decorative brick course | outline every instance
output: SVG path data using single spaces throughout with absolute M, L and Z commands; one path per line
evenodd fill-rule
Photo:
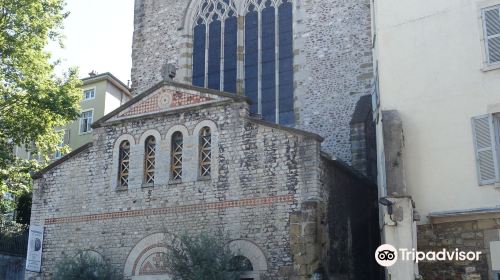
M 147 209 L 108 213 L 78 216 L 54 218 L 45 219 L 45 225 L 86 222 L 103 220 L 124 218 L 146 216 L 171 214 L 195 211 L 202 211 L 212 209 L 220 209 L 237 207 L 254 206 L 267 205 L 279 203 L 293 202 L 293 195 L 287 195 L 281 196 L 236 200 L 211 203 L 197 204 L 162 208 Z

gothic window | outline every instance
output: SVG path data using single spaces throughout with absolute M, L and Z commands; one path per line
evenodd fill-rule
M 268 121 L 286 125 L 294 125 L 293 98 L 293 6 L 291 0 L 201 0 L 194 20 L 193 37 L 193 50 L 192 77 L 193 85 L 236 93 L 238 77 L 241 81 L 245 95 L 253 101 L 250 108 L 252 113 L 261 114 L 264 119 Z M 242 58 L 243 66 L 240 70 L 237 66 L 239 48 L 244 50 Z M 241 5 L 245 8 L 241 14 L 237 14 L 236 7 Z M 242 46 L 238 45 L 237 37 L 243 37 Z M 238 17 L 245 18 L 239 24 Z
M 211 165 L 212 155 L 211 151 L 212 143 L 211 131 L 209 127 L 205 127 L 201 130 L 200 135 L 200 141 L 199 145 L 200 153 L 199 151 L 200 157 L 200 176 L 205 177 L 207 177 L 211 175 Z
M 199 7 L 195 22 L 193 33 L 193 85 L 229 92 L 236 93 L 237 67 L 237 17 L 234 0 L 203 0 Z
M 119 187 L 126 188 L 128 187 L 129 178 L 130 158 L 130 145 L 129 141 L 124 141 L 120 144 L 119 151 Z
M 177 131 L 172 135 L 171 166 L 171 175 L 173 180 L 181 180 L 182 178 L 182 160 L 183 154 L 182 156 L 183 150 L 183 136 L 181 132 Z
M 156 145 L 156 141 L 154 136 L 150 136 L 146 139 L 145 143 L 144 172 L 144 183 L 149 184 L 154 184 L 155 168 L 156 162 L 155 164 Z

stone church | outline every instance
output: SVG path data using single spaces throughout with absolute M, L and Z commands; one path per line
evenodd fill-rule
M 363 95 L 370 94 L 372 83 L 369 0 L 334 1 L 312 0 L 136 0 L 135 9 L 132 80 L 135 98 L 94 123 L 92 141 L 60 159 L 35 175 L 31 224 L 44 227 L 41 272 L 27 272 L 27 279 L 51 279 L 56 262 L 78 250 L 88 250 L 109 262 L 124 279 L 169 279 L 169 271 L 161 259 L 168 251 L 168 245 L 182 233 L 226 231 L 230 239 L 227 246 L 251 264 L 242 279 L 378 279 L 380 274 L 372 255 L 379 242 L 377 188 L 368 178 L 348 165 L 356 165 L 363 172 L 363 149 L 368 143 L 360 132 L 352 133 L 353 121 L 364 123 L 372 110 L 355 106 Z

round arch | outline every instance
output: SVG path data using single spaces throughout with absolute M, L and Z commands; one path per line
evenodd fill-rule
M 130 252 L 125 263 L 124 270 L 124 277 L 128 279 L 137 280 L 147 279 L 152 280 L 158 279 L 166 280 L 170 279 L 166 265 L 162 258 L 168 251 L 166 244 L 174 239 L 173 235 L 161 233 L 156 233 L 145 237 L 134 246 Z
M 262 250 L 254 243 L 250 241 L 241 239 L 239 240 L 233 240 L 228 244 L 229 248 L 233 254 L 244 257 L 249 260 L 252 266 L 253 271 L 248 271 L 244 273 L 242 277 L 248 278 L 252 278 L 256 280 L 259 280 L 262 274 L 266 272 L 268 268 L 267 263 L 266 257 Z
M 130 145 L 130 150 L 131 154 L 135 153 L 137 148 L 137 144 L 135 139 L 132 135 L 128 134 L 123 134 L 115 140 L 115 141 L 113 149 L 113 154 L 112 167 L 110 168 L 111 172 L 111 177 L 110 175 L 111 180 L 110 183 L 112 188 L 118 188 L 118 180 L 119 154 L 120 146 L 123 141 L 129 141 Z M 132 162 L 134 158 L 131 158 L 131 162 L 130 163 L 132 166 L 136 162 Z

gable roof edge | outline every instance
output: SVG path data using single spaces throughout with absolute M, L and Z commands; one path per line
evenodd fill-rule
M 248 97 L 240 95 L 225 92 L 221 92 L 216 90 L 198 87 L 180 83 L 169 81 L 161 81 L 155 85 L 130 100 L 116 109 L 94 122 L 91 127 L 96 128 L 100 127 L 103 123 L 115 116 L 119 113 L 137 103 L 141 100 L 153 93 L 157 90 L 164 86 L 171 86 L 200 92 L 227 98 L 229 98 L 237 102 L 241 102 L 244 101 L 251 105 L 251 101 Z
M 317 134 L 298 129 L 284 126 L 277 124 L 272 123 L 259 119 L 257 119 L 249 117 L 243 117 L 246 119 L 251 122 L 261 125 L 276 129 L 303 136 L 314 139 L 315 140 L 319 142 L 323 142 L 324 138 Z
M 41 170 L 35 173 L 31 176 L 34 180 L 42 178 L 44 174 L 68 160 L 93 146 L 93 142 L 89 142 L 69 153 L 65 155 L 59 159 L 53 162 Z

